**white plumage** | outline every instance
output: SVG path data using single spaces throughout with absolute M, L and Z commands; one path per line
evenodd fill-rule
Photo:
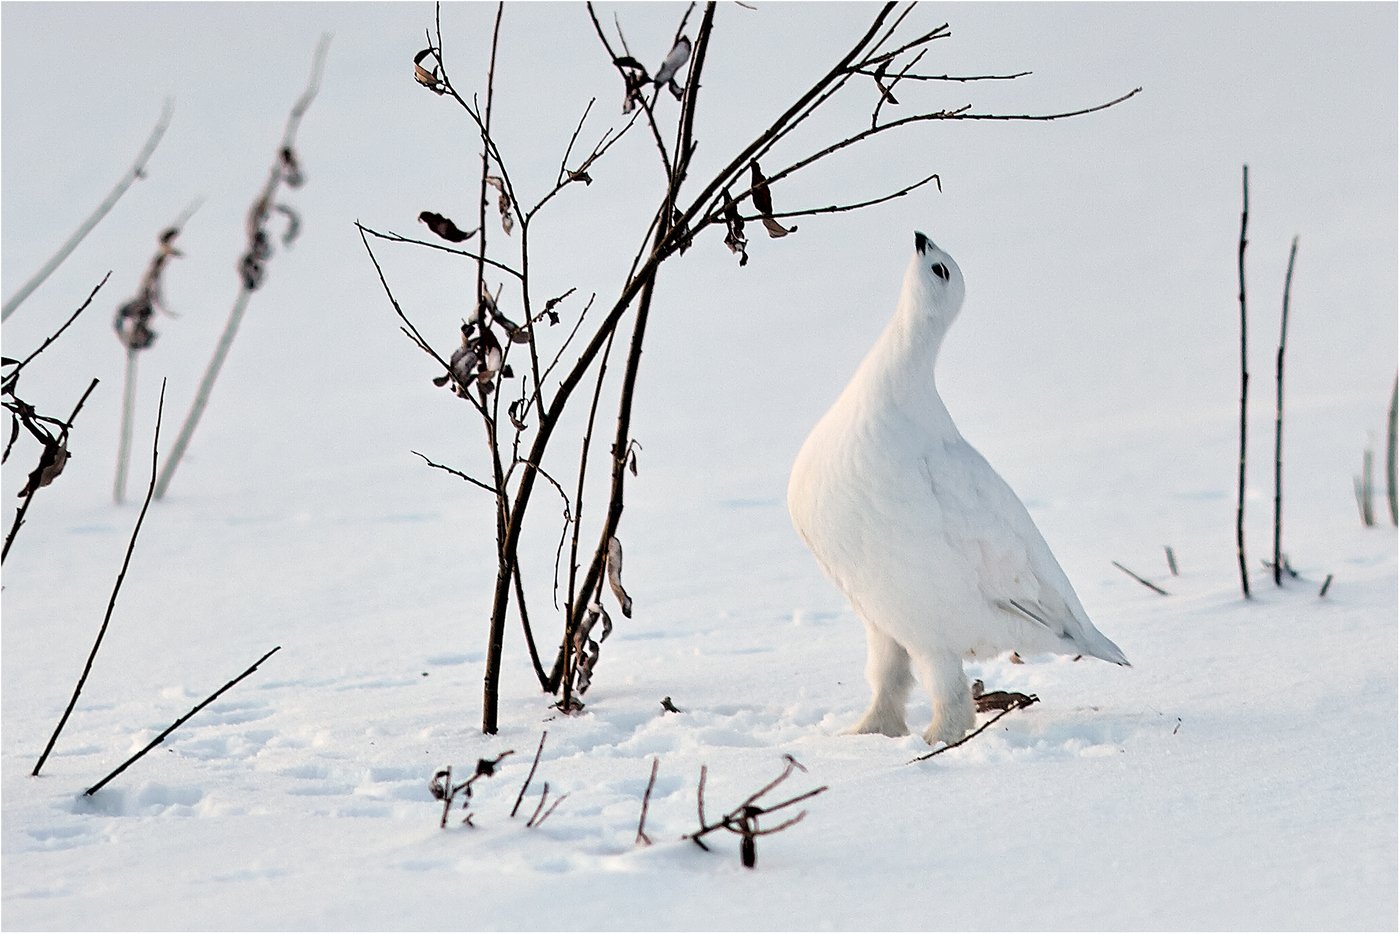
M 975 724 L 975 709 L 963 665 L 964 657 L 989 657 L 1002 652 L 1082 654 L 1127 666 L 1123 652 L 1092 625 L 1066 576 L 1018 497 L 980 454 L 960 435 L 936 389 L 933 370 L 942 340 L 961 307 L 966 287 L 955 260 L 918 232 L 895 315 L 842 394 L 809 435 L 794 462 L 787 502 L 795 526 L 826 572 L 848 598 L 868 631 L 867 677 L 874 693 L 870 707 L 850 732 L 906 735 L 905 704 L 912 684 L 910 664 L 933 701 L 933 720 L 923 736 L 929 743 L 957 741 Z

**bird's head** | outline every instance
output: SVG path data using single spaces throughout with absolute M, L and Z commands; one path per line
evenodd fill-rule
M 946 328 L 958 314 L 964 300 L 965 288 L 962 272 L 954 259 L 921 232 L 914 232 L 915 250 L 906 274 L 904 285 L 905 298 L 912 300 L 912 311 L 927 316 Z

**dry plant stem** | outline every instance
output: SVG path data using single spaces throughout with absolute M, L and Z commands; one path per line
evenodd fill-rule
M 1144 586 L 1163 596 L 1169 595 L 1164 589 L 1140 576 L 1117 561 L 1112 561 L 1113 566 L 1126 574 Z
M 212 357 L 205 370 L 193 402 L 178 434 L 156 484 L 156 499 L 163 499 L 176 469 L 181 461 L 196 428 L 208 404 L 213 388 L 239 328 L 252 292 L 245 287 L 241 289 L 228 318 L 223 332 Z
M 107 282 L 112 273 L 110 269 L 71 316 L 51 335 L 23 360 L 19 362 L 12 371 L 3 377 L 4 392 L 13 392 L 19 374 L 23 368 L 39 356 L 62 335 L 91 304 L 97 293 Z
M 649 779 L 643 797 L 639 822 L 634 844 L 651 845 L 652 841 L 646 834 L 644 830 L 649 801 L 657 776 L 659 768 L 659 757 L 654 757 Z
M 4 541 L 3 549 L 0 553 L 0 563 L 7 557 L 19 530 L 25 523 L 28 510 L 37 492 L 40 487 L 32 486 L 24 498 L 16 511 L 14 519 Z M 65 422 L 62 423 L 61 436 L 66 435 L 87 399 L 95 389 L 99 382 L 98 378 L 93 378 Z
M 20 304 L 51 275 L 107 214 L 130 186 L 137 180 L 144 177 L 144 168 L 167 129 L 173 114 L 173 100 L 167 99 L 157 123 L 133 164 L 97 208 L 47 262 L 5 302 L 0 313 L 0 321 L 7 320 Z
M 1276 360 L 1276 410 L 1275 433 L 1275 481 L 1273 547 L 1273 576 L 1276 586 L 1282 586 L 1281 525 L 1283 415 L 1284 399 L 1284 363 L 1291 283 L 1299 238 L 1295 236 L 1291 246 L 1283 294 L 1279 342 Z
M 144 747 L 84 792 L 85 796 L 91 796 L 154 748 L 162 743 L 166 737 L 223 694 L 258 670 L 259 666 L 282 648 L 279 645 L 266 653 L 241 674 L 229 681 L 208 697 L 174 722 Z
M 538 766 L 547 734 L 547 731 L 542 731 L 541 739 L 529 771 L 518 795 L 515 804 L 510 813 L 510 817 L 515 817 L 520 805 Z
M 152 446 L 151 469 L 151 478 L 143 505 L 136 522 L 99 631 L 68 704 L 46 746 L 35 765 L 31 775 L 38 776 L 77 703 L 109 626 L 119 593 L 130 565 L 136 542 L 152 498 L 159 454 L 159 442 L 165 386 L 163 381 Z
M 1174 552 L 1171 546 L 1164 546 L 1165 550 L 1166 558 L 1169 570 L 1172 576 L 1179 576 L 1178 568 Z
M 1319 593 L 1319 597 L 1325 597 L 1333 580 L 1334 574 L 1328 574 L 1321 587 Z
M 1003 717 L 1014 711 L 1030 706 L 1036 700 L 1030 700 L 1008 708 L 990 719 L 980 727 L 957 741 L 911 759 L 909 764 L 923 761 L 962 745 L 968 742 L 987 729 Z
M 1241 383 L 1240 393 L 1239 444 L 1236 525 L 1237 562 L 1243 594 L 1246 599 L 1250 598 L 1244 539 L 1244 519 L 1246 476 L 1248 376 L 1247 363 L 1247 326 L 1245 272 L 1246 235 L 1248 216 L 1248 172 L 1245 164 L 1242 174 L 1242 207 L 1238 257 L 1240 319 L 1240 361 Z
M 1388 416 L 1387 449 L 1387 490 L 1389 507 L 1393 525 L 1400 524 L 1400 516 L 1397 509 L 1398 505 L 1397 476 L 1397 403 L 1400 403 L 1400 378 L 1397 378 L 1393 391 Z
M 116 476 L 114 482 L 114 503 L 124 504 L 134 410 L 137 379 L 138 350 L 128 347 L 124 375 L 123 402 Z
M 1363 525 L 1370 528 L 1375 525 L 1373 501 L 1373 452 L 1368 448 L 1363 453 L 1362 475 L 1354 478 L 1356 495 Z
M 599 541 L 578 593 L 586 595 L 600 587 L 608 543 L 615 535 L 623 512 L 627 454 L 631 439 L 630 423 L 637 376 L 659 268 L 652 265 L 650 274 L 646 276 L 638 303 L 620 394 L 616 431 L 612 448 L 612 471 L 609 503 Z M 713 27 L 714 6 L 707 3 L 697 37 L 683 97 L 676 149 L 676 158 L 664 202 L 657 214 L 657 230 L 652 254 L 661 254 L 673 230 L 670 219 L 694 151 L 693 136 L 694 117 L 706 54 Z M 577 599 L 571 608 L 570 633 L 581 623 L 586 601 Z M 564 690 L 569 690 L 567 678 Z
M 241 287 L 213 356 L 204 373 L 197 393 L 157 482 L 156 499 L 163 499 L 208 403 L 212 389 L 240 325 L 253 290 L 245 283 Z M 314 56 L 311 76 L 305 89 L 290 112 L 278 150 L 278 157 L 274 162 L 267 181 L 253 204 L 271 205 L 284 178 L 280 153 L 292 150 L 301 120 L 318 93 L 330 38 L 328 34 L 322 37 Z

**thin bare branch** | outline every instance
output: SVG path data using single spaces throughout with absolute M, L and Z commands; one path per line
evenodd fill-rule
M 0 313 L 0 321 L 7 320 L 23 301 L 48 278 L 110 211 L 125 192 L 136 180 L 145 177 L 145 167 L 168 127 L 173 115 L 174 103 L 172 99 L 167 99 L 156 124 L 134 163 L 102 202 L 48 261 L 5 302 Z
M 142 757 L 164 741 L 170 734 L 219 697 L 255 672 L 267 659 L 281 649 L 277 646 L 265 654 L 242 673 L 229 681 L 200 703 L 174 722 L 145 746 L 98 782 L 85 791 L 85 796 L 91 796 L 124 771 Z
M 165 385 L 163 380 L 152 446 L 151 478 L 143 505 L 137 519 L 102 622 L 97 635 L 71 697 L 54 731 L 31 772 L 31 776 L 38 776 L 75 707 L 109 626 L 119 593 L 128 571 L 137 540 L 153 496 L 159 452 L 159 443 Z M 117 774 L 140 755 L 140 753 L 111 774 Z M 109 779 L 105 779 L 88 791 L 89 795 Z M 163 738 L 163 733 L 155 742 Z

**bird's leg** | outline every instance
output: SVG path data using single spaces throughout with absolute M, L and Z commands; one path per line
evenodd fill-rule
M 874 733 L 895 737 L 907 735 L 909 731 L 905 721 L 905 705 L 913 681 L 910 669 L 910 658 L 905 649 L 892 638 L 866 621 L 868 655 L 866 673 L 873 692 L 871 705 L 859 721 L 845 732 L 852 734 Z
M 975 706 L 961 658 L 955 654 L 944 652 L 915 654 L 914 667 L 932 702 L 933 718 L 923 737 L 931 745 L 941 742 L 951 743 L 961 739 L 975 724 Z

